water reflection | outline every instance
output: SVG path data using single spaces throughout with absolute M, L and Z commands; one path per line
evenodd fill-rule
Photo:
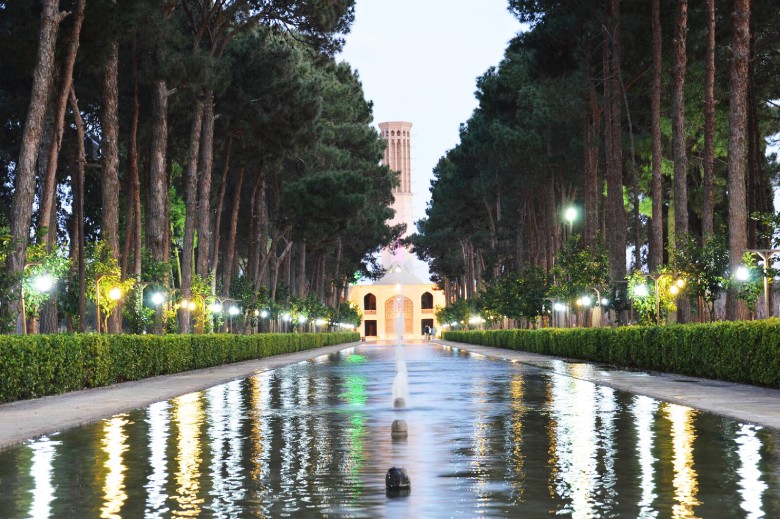
M 145 486 L 147 494 L 147 501 L 144 515 L 148 518 L 155 518 L 162 517 L 167 511 L 165 504 L 167 495 L 165 491 L 168 479 L 167 443 L 169 435 L 169 414 L 170 404 L 166 402 L 151 404 L 147 410 L 149 457 L 148 463 L 152 470 Z
M 693 509 L 702 503 L 697 499 L 698 487 L 698 476 L 694 467 L 693 450 L 696 433 L 693 421 L 696 413 L 693 409 L 673 404 L 667 404 L 665 409 L 667 418 L 671 423 L 673 450 L 673 460 L 674 476 L 673 480 L 675 504 L 672 509 L 674 519 L 680 519 L 697 517 Z
M 32 452 L 32 461 L 30 473 L 33 480 L 32 499 L 32 503 L 29 514 L 31 518 L 42 518 L 49 517 L 51 512 L 51 503 L 54 498 L 54 487 L 52 483 L 53 469 L 53 462 L 59 442 L 51 440 L 47 437 L 44 437 L 39 440 L 31 444 L 29 448 Z
M 125 428 L 129 423 L 126 413 L 104 421 L 104 435 L 102 441 L 102 450 L 106 456 L 104 466 L 106 473 L 103 484 L 104 503 L 101 509 L 101 518 L 110 519 L 120 519 L 122 507 L 127 498 L 125 490 L 125 474 L 124 455 L 128 448 Z
M 172 413 L 172 421 L 177 430 L 176 447 L 177 452 L 175 473 L 176 491 L 173 499 L 179 507 L 172 510 L 173 517 L 196 517 L 200 515 L 204 498 L 200 496 L 201 482 L 201 456 L 202 452 L 201 437 L 201 428 L 204 416 L 203 411 L 203 393 L 191 393 L 173 400 Z
M 657 460 L 653 455 L 653 448 L 656 438 L 653 426 L 655 416 L 659 408 L 658 400 L 639 395 L 633 398 L 632 411 L 636 433 L 636 452 L 640 470 L 640 479 L 639 486 L 641 490 L 641 495 L 638 505 L 639 509 L 638 518 L 645 519 L 658 517 L 658 512 L 653 505 L 656 498 L 655 465 Z
M 746 517 L 753 518 L 764 517 L 762 502 L 764 493 L 769 488 L 763 480 L 762 473 L 759 465 L 762 459 L 761 452 L 762 443 L 756 434 L 762 428 L 751 425 L 742 424 L 739 429 L 738 435 L 736 439 L 741 467 L 738 469 L 740 493 L 742 498 L 740 505 L 746 513 Z
M 597 386 L 582 379 L 592 366 L 558 362 L 553 371 L 543 372 L 518 364 L 472 356 L 463 350 L 426 345 L 406 348 L 411 406 L 397 411 L 388 403 L 395 371 L 394 346 L 366 346 L 226 384 L 0 452 L 0 509 L 2 517 L 271 517 L 302 515 L 363 517 L 516 516 L 538 517 L 553 514 L 575 517 L 779 517 L 777 431 L 734 422 L 686 408 Z M 384 474 L 390 466 L 405 466 L 412 480 L 412 494 L 399 500 L 385 497 Z M 409 423 L 408 439 L 391 440 L 390 423 L 400 417 Z

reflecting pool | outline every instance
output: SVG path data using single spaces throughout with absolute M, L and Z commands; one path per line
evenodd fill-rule
M 578 518 L 600 517 L 683 518 L 780 517 L 780 433 L 772 430 L 592 384 L 575 377 L 587 364 L 561 364 L 571 376 L 430 344 L 405 346 L 409 394 L 406 408 L 394 409 L 391 389 L 396 370 L 396 346 L 365 345 L 215 387 L 0 451 L 0 518 L 224 517 L 348 516 L 353 517 L 541 517 L 553 514 Z M 385 492 L 384 474 L 392 466 L 406 467 L 413 486 L 408 497 L 388 498 Z M 399 417 L 409 424 L 409 438 L 391 440 L 390 423 Z

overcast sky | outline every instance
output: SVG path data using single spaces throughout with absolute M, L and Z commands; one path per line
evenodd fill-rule
M 412 121 L 412 182 L 415 221 L 423 218 L 426 205 L 430 198 L 429 190 L 433 167 L 442 155 L 457 144 L 459 124 L 466 121 L 476 105 L 474 94 L 477 77 L 501 60 L 508 41 L 520 30 L 520 25 L 507 10 L 508 0 L 357 0 L 355 21 L 340 58 L 348 62 L 358 71 L 367 99 L 373 101 L 375 124 L 386 121 Z

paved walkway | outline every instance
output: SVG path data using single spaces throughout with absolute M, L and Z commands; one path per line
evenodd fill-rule
M 49 433 L 98 421 L 104 418 L 188 393 L 252 375 L 256 373 L 330 354 L 363 343 L 349 343 L 273 357 L 120 384 L 37 399 L 0 405 L 0 449 Z M 436 340 L 434 342 L 474 353 L 521 363 L 611 387 L 711 412 L 744 421 L 780 430 L 780 391 L 752 386 L 682 376 L 678 375 L 616 370 L 610 367 L 517 351 Z
M 443 341 L 436 342 L 491 357 L 517 362 L 606 386 L 710 412 L 742 421 L 769 427 L 780 430 L 780 390 L 672 374 L 617 370 L 609 366 L 498 348 Z

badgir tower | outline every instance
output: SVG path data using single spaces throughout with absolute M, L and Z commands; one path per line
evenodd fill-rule
M 422 263 L 406 247 L 398 247 L 394 250 L 382 250 L 382 265 L 387 270 L 384 276 L 371 284 L 355 284 L 349 290 L 349 300 L 357 305 L 363 315 L 360 332 L 367 339 L 396 339 L 398 334 L 396 327 L 398 314 L 402 315 L 402 332 L 404 340 L 421 339 L 426 326 L 435 327 L 437 332 L 442 328 L 435 318 L 434 308 L 445 305 L 444 294 L 428 281 L 423 280 L 415 274 L 415 264 Z M 399 185 L 393 189 L 395 214 L 390 224 L 407 224 L 405 236 L 414 230 L 411 182 L 411 122 L 385 122 L 379 124 L 381 135 L 387 142 L 383 163 L 399 174 Z

